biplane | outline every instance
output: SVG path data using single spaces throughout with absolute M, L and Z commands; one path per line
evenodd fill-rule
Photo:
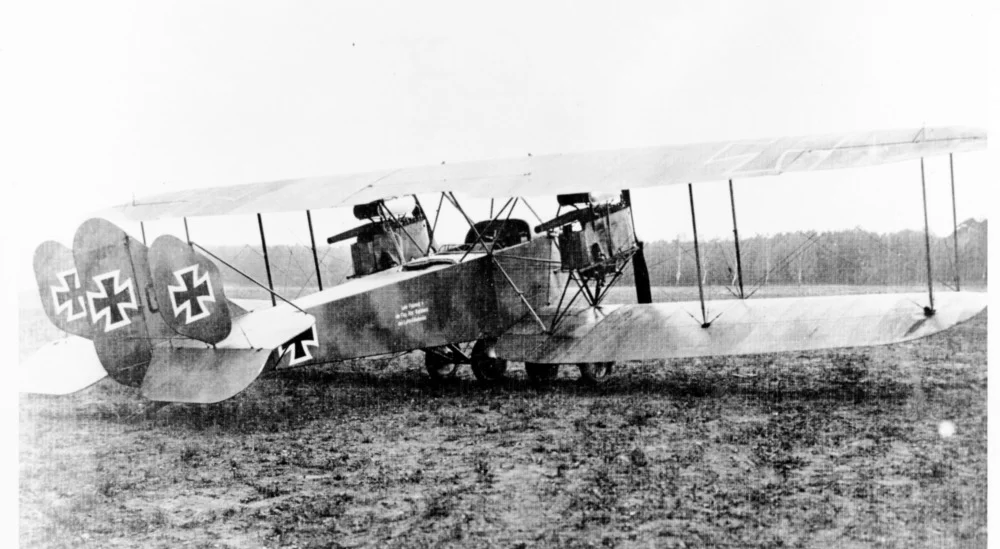
M 579 367 L 581 378 L 596 384 L 609 376 L 614 362 L 752 354 L 888 344 L 928 336 L 967 320 L 986 308 L 987 294 L 964 291 L 934 294 L 928 248 L 928 293 L 706 300 L 700 286 L 698 302 L 653 303 L 643 247 L 634 230 L 631 189 L 687 183 L 697 252 L 693 183 L 736 179 L 920 160 L 923 186 L 923 157 L 985 149 L 986 131 L 958 126 L 643 148 L 460 163 L 172 192 L 117 206 L 105 211 L 140 223 L 141 239 L 99 216 L 86 221 L 77 230 L 70 246 L 49 240 L 38 246 L 34 260 L 39 296 L 49 320 L 69 336 L 43 348 L 22 365 L 22 391 L 56 394 L 76 392 L 107 376 L 157 402 L 213 403 L 233 397 L 269 370 L 422 350 L 428 374 L 436 380 L 453 376 L 458 366 L 468 364 L 477 378 L 486 382 L 502 379 L 510 362 L 522 362 L 531 380 L 552 379 L 563 365 Z M 269 292 L 271 299 L 252 302 L 227 298 L 219 268 L 235 268 L 191 238 L 162 235 L 146 246 L 144 221 L 184 217 L 237 215 L 256 214 L 269 280 L 250 280 Z M 309 229 L 319 291 L 293 300 L 281 295 L 272 284 L 262 215 L 304 210 Z M 324 289 L 310 211 L 317 208 L 351 208 L 360 225 L 328 239 L 329 244 L 349 241 L 354 273 L 346 282 Z M 455 209 L 469 225 L 463 242 L 439 244 L 436 220 L 443 204 Z M 560 208 L 553 219 L 513 219 L 515 204 L 540 195 L 555 196 Z M 609 305 L 604 298 L 631 264 L 637 302 Z M 489 219 L 473 220 L 456 195 L 506 201 Z M 420 197 L 438 200 L 433 222 Z

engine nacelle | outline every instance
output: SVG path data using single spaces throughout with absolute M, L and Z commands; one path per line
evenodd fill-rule
M 578 208 L 557 217 L 536 227 L 535 232 L 541 232 L 559 229 L 558 239 L 563 270 L 584 271 L 607 267 L 613 270 L 618 261 L 625 259 L 637 248 L 630 207 L 626 201 L 595 203 L 590 195 L 584 194 L 560 196 L 560 205 L 572 205 Z

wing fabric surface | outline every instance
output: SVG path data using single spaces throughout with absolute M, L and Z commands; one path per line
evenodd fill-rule
M 708 328 L 701 328 L 699 302 L 691 302 L 620 305 L 611 305 L 596 309 L 581 309 L 567 316 L 551 335 L 545 334 L 533 319 L 525 319 L 501 337 L 497 349 L 498 355 L 509 360 L 545 363 L 575 363 L 742 355 L 888 344 L 924 337 L 946 329 L 969 319 L 987 307 L 987 293 L 955 292 L 936 295 L 936 313 L 928 318 L 923 311 L 924 294 L 894 294 L 710 301 L 706 303 L 710 319 L 717 316 Z M 542 321 L 551 322 L 553 310 L 541 314 Z
M 92 341 L 81 337 L 71 335 L 65 338 L 47 344 L 21 363 L 18 371 L 20 392 L 41 394 L 64 395 L 79 391 L 105 378 L 108 374 L 102 365 Z
M 152 220 L 161 218 L 264 213 L 356 205 L 405 195 L 454 191 L 476 198 L 548 195 L 576 192 L 617 193 L 623 188 L 639 188 L 682 183 L 778 175 L 783 173 L 871 166 L 942 154 L 985 149 L 987 140 L 986 131 L 974 128 L 942 127 L 694 144 L 550 155 L 448 164 L 355 174 L 307 178 L 170 192 L 113 208 L 130 220 Z
M 262 373 L 274 349 L 306 330 L 315 323 L 315 317 L 300 312 L 286 305 L 250 312 L 233 320 L 233 327 L 229 337 L 215 345 L 210 346 L 198 341 L 182 339 L 159 345 L 153 349 L 152 358 L 143 380 L 141 391 L 146 398 L 159 401 L 210 404 L 230 398 L 246 388 Z

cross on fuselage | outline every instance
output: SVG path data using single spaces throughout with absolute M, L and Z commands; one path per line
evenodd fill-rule
M 313 326 L 296 336 L 282 348 L 282 352 L 286 352 L 291 349 L 289 360 L 289 365 L 295 365 L 312 359 L 313 355 L 309 351 L 308 347 L 318 347 L 318 341 L 315 332 L 315 326 Z
M 176 289 L 171 289 L 177 309 L 180 310 L 184 303 L 188 303 L 190 308 L 189 314 L 189 318 L 197 318 L 204 314 L 204 310 L 198 297 L 212 297 L 208 281 L 204 279 L 199 283 L 195 284 L 195 271 L 192 269 L 178 274 L 184 288 Z

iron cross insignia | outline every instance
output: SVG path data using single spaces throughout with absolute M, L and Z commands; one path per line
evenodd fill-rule
M 199 265 L 195 264 L 173 272 L 179 285 L 168 285 L 169 294 L 175 317 L 179 317 L 185 311 L 185 325 L 210 316 L 211 312 L 208 306 L 208 302 L 216 302 L 208 273 L 204 273 L 199 276 Z
M 313 356 L 309 350 L 309 347 L 319 347 L 315 324 L 308 329 L 296 336 L 287 343 L 280 347 L 279 351 L 282 355 L 290 350 L 289 357 L 289 365 L 294 366 L 312 360 Z
M 56 315 L 66 313 L 67 321 L 78 320 L 87 316 L 86 298 L 81 286 L 76 268 L 55 274 L 61 284 L 50 286 Z
M 120 271 L 116 269 L 93 277 L 99 290 L 98 292 L 86 292 L 91 312 L 92 321 L 97 324 L 101 319 L 105 319 L 105 332 L 109 332 L 129 324 L 130 320 L 126 309 L 138 310 L 138 305 L 134 293 L 132 278 L 126 279 L 124 283 L 120 283 Z

